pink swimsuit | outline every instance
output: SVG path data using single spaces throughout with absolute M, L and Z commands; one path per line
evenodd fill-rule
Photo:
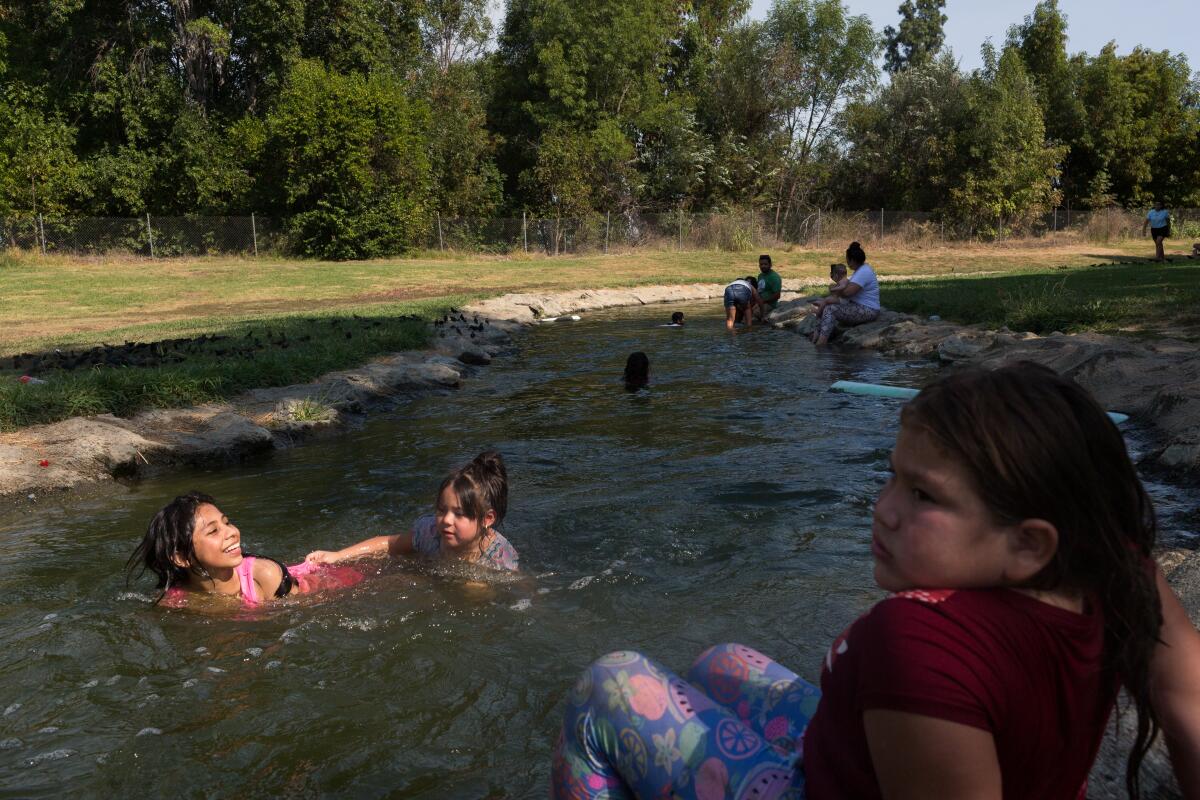
M 332 565 L 321 565 L 307 562 L 283 568 L 285 577 L 281 587 L 287 595 L 293 582 L 299 587 L 299 594 L 309 594 L 325 589 L 339 589 L 352 587 L 363 580 L 364 576 L 354 568 Z M 240 597 L 244 606 L 255 607 L 262 603 L 254 577 L 254 564 L 259 556 L 247 555 L 235 569 L 239 581 Z M 159 603 L 172 607 L 180 607 L 186 605 L 187 590 L 177 587 L 171 587 Z

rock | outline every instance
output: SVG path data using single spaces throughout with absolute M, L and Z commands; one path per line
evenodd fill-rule
M 1135 736 L 1134 718 L 1132 711 L 1122 715 L 1119 731 L 1115 713 L 1091 773 L 1088 795 L 1089 800 L 1123 800 L 1127 797 L 1124 787 L 1125 761 Z M 1192 551 L 1185 556 L 1165 554 L 1158 557 L 1170 584 L 1179 597 L 1193 624 L 1200 626 L 1200 552 Z M 1142 796 L 1151 800 L 1162 800 L 1182 798 L 1182 794 L 1174 778 L 1169 756 L 1161 740 L 1152 748 L 1143 763 L 1141 775 Z M 1172 561 L 1178 562 L 1173 569 L 1167 570 L 1165 566 Z
M 816 320 L 811 302 L 819 297 L 814 295 L 791 300 L 781 300 L 774 311 L 766 317 L 766 322 L 777 328 L 791 328 L 804 323 L 806 319 Z
M 274 439 L 271 431 L 230 410 L 223 410 L 208 417 L 195 432 L 171 433 L 164 438 L 171 446 L 174 459 L 194 463 L 235 460 L 249 454 L 273 447 Z
M 468 348 L 463 350 L 458 356 L 458 360 L 465 364 L 482 366 L 490 364 L 492 360 L 491 356 L 479 348 Z
M 936 350 L 939 360 L 949 363 L 971 360 L 978 357 L 986 350 L 996 345 L 998 334 L 985 331 L 966 331 L 950 336 L 938 344 Z

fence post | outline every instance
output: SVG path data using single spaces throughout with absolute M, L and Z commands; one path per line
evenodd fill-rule
M 251 215 L 253 248 L 255 257 L 257 258 L 259 254 L 257 245 L 256 224 L 255 215 L 253 211 Z
M 880 215 L 880 227 L 881 243 L 884 236 L 884 210 L 885 209 L 881 208 Z
M 610 226 L 611 220 L 611 211 L 606 211 L 606 224 L 604 246 L 604 252 L 607 256 L 609 249 Z
M 1052 230 L 1057 233 L 1057 205 L 1053 210 L 1053 226 Z
M 38 218 L 39 234 L 40 236 L 41 250 L 44 257 L 47 251 L 46 244 L 43 215 L 39 213 Z
M 522 232 L 524 252 L 528 253 L 527 223 L 527 215 L 525 209 L 522 212 Z
M 147 231 L 150 253 L 150 257 L 155 258 L 154 245 L 151 224 L 150 215 L 147 211 L 146 216 Z
M 435 212 L 437 221 L 437 225 L 439 241 L 439 250 L 442 251 L 444 250 L 444 244 L 442 226 L 440 215 L 440 211 Z

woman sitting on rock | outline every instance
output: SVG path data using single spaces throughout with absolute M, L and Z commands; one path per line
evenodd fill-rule
M 876 320 L 880 311 L 880 296 L 877 278 L 871 266 L 866 263 L 866 255 L 859 242 L 852 242 L 846 251 L 846 263 L 853 272 L 848 283 L 842 288 L 831 292 L 831 297 L 816 301 L 814 305 L 820 320 L 819 327 L 813 340 L 818 345 L 826 345 L 837 321 L 847 326 L 853 326 Z

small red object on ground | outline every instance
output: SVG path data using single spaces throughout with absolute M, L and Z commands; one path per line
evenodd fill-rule
M 49 466 L 50 464 L 49 460 L 45 459 L 43 459 L 39 461 L 39 467 L 45 468 Z

